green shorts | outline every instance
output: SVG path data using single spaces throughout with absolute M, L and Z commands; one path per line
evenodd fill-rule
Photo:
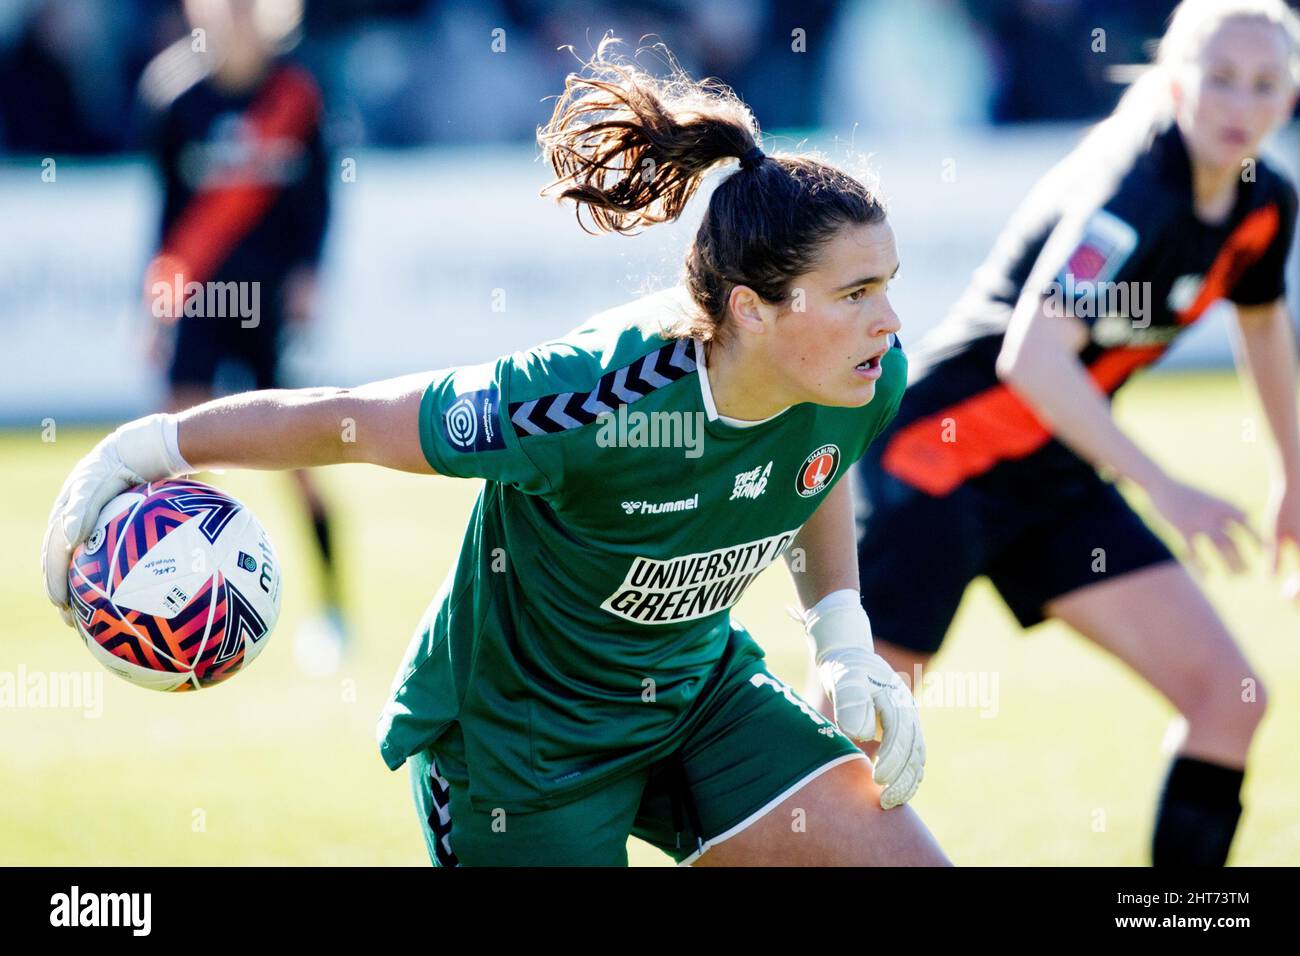
M 473 810 L 467 795 L 471 767 L 465 766 L 463 741 L 457 723 L 430 748 L 411 757 L 409 764 L 413 794 L 429 856 L 435 865 L 541 866 L 554 865 L 627 866 L 626 842 L 629 834 L 651 843 L 681 863 L 691 861 L 712 846 L 734 836 L 833 765 L 866 756 L 826 718 L 767 670 L 762 659 L 747 661 L 722 677 L 723 687 L 702 706 L 681 746 L 672 754 L 560 807 L 526 813 Z

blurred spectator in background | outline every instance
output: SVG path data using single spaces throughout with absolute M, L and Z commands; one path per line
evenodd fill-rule
M 989 43 L 996 89 L 991 118 L 995 122 L 1059 119 L 1065 120 L 1097 118 L 1113 108 L 1123 90 L 1107 73 L 1111 66 L 1148 62 L 1142 43 L 1160 35 L 1174 4 L 1173 0 L 1151 0 L 1142 4 L 1124 0 L 966 0 L 971 13 Z
M 17 153 L 101 154 L 126 149 L 128 129 L 122 118 L 129 113 L 135 80 L 149 58 L 158 50 L 161 34 L 174 31 L 181 20 L 174 0 L 0 0 L 0 150 Z
M 159 248 L 147 271 L 146 294 L 157 323 L 157 356 L 166 359 L 172 410 L 198 405 L 219 392 L 280 387 L 280 357 L 286 335 L 310 319 L 314 306 L 316 275 L 328 214 L 328 165 L 321 134 L 322 101 L 314 80 L 304 68 L 280 55 L 294 40 L 301 20 L 302 0 L 185 0 L 184 8 L 192 31 L 159 54 L 144 72 L 139 93 L 151 115 L 148 140 L 165 184 Z M 300 666 L 312 673 L 328 673 L 337 668 L 345 633 L 328 511 L 309 472 L 293 472 L 318 545 L 324 612 L 300 633 L 297 645 Z
M 332 111 L 325 120 L 333 142 L 389 146 L 529 140 L 549 111 L 541 100 L 610 31 L 634 48 L 665 41 L 693 76 L 716 76 L 737 89 L 774 128 L 804 129 L 823 124 L 915 127 L 950 123 L 1093 119 L 1106 114 L 1124 90 L 1112 68 L 1146 61 L 1143 46 L 1161 33 L 1175 0 L 756 0 L 443 0 L 310 0 L 305 7 L 297 59 L 319 77 Z M 128 148 L 124 114 L 131 89 L 146 60 L 186 33 L 179 0 L 0 0 L 0 150 L 12 153 L 101 153 Z
M 836 38 L 830 52 L 830 86 L 822 102 L 822 123 L 840 128 L 862 122 L 874 127 L 939 128 L 961 123 L 986 122 L 989 118 L 993 79 L 987 54 L 960 0 L 913 0 L 904 4 L 875 0 L 871 3 L 847 4 L 836 26 Z

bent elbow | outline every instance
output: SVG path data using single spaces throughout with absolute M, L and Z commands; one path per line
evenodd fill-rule
M 995 361 L 995 373 L 999 381 L 1005 384 L 1012 385 L 1023 377 L 1024 364 L 1019 351 L 1010 349 L 1004 344 Z

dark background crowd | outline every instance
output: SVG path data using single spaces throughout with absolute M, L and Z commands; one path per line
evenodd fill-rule
M 1175 0 L 642 0 L 628 4 L 581 0 L 485 0 L 253 0 L 264 15 L 296 20 L 289 42 L 292 56 L 310 68 L 323 88 L 330 142 L 395 147 L 442 143 L 521 140 L 531 136 L 539 119 L 539 104 L 522 90 L 559 89 L 563 77 L 607 30 L 634 44 L 664 40 L 691 75 L 720 77 L 737 89 L 769 128 L 808 128 L 846 122 L 886 125 L 902 116 L 922 120 L 941 102 L 944 121 L 991 124 L 1099 118 L 1123 92 L 1113 68 L 1147 60 L 1149 38 L 1159 35 Z M 0 0 L 0 152 L 102 155 L 135 149 L 137 87 L 145 66 L 168 45 L 190 39 L 181 0 Z M 574 36 L 573 23 L 590 25 Z

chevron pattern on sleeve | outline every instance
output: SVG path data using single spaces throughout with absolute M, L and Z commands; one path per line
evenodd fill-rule
M 631 404 L 695 371 L 696 361 L 694 341 L 683 337 L 622 367 L 602 375 L 594 388 L 586 392 L 566 392 L 509 404 L 509 411 L 516 435 L 520 437 L 557 433 L 594 423 L 599 415 L 616 412 L 619 406 Z

